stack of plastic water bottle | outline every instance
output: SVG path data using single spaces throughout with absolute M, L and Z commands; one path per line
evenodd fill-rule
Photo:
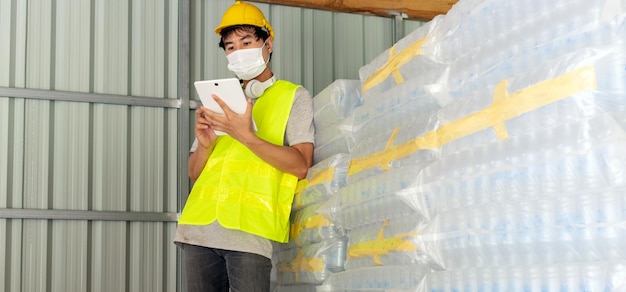
M 337 154 L 313 166 L 309 171 L 307 180 L 302 181 L 308 184 L 297 192 L 291 217 L 290 243 L 277 245 L 275 255 L 275 264 L 278 287 L 278 291 L 304 291 L 324 282 L 330 274 L 343 271 L 347 240 L 345 229 L 338 227 L 323 214 L 318 212 L 320 205 L 337 192 L 339 188 L 346 185 L 346 179 L 348 164 L 348 156 L 343 154 Z
M 345 229 L 335 226 L 328 216 L 318 212 L 319 207 L 338 192 L 338 190 L 347 185 L 347 172 L 350 160 L 349 152 L 353 145 L 352 132 L 342 130 L 340 126 L 361 102 L 360 88 L 361 84 L 359 80 L 338 80 L 314 97 L 316 135 L 315 164 L 309 170 L 306 180 L 301 181 L 294 199 L 291 223 L 290 243 L 277 245 L 275 249 L 275 264 L 277 291 L 315 291 L 315 287 L 325 281 L 331 274 L 343 271 L 347 241 Z
M 293 209 L 298 210 L 314 204 L 326 201 L 340 189 L 347 185 L 347 175 L 350 159 L 349 153 L 337 153 L 317 163 L 310 168 L 307 174 L 307 179 L 301 182 L 295 195 L 294 200 Z
M 340 153 L 349 153 L 354 145 L 354 140 L 350 129 L 346 129 L 343 125 L 345 121 L 362 102 L 360 90 L 361 86 L 360 80 L 339 79 L 335 81 L 315 96 L 313 100 L 314 106 L 314 122 L 316 130 L 315 138 L 314 161 L 314 165 L 329 158 L 334 155 Z
M 363 101 L 339 127 L 344 131 L 351 131 L 354 144 L 349 153 L 346 184 L 317 207 L 317 212 L 326 216 L 335 226 L 345 229 L 348 238 L 344 271 L 330 275 L 316 291 L 619 291 L 626 289 L 626 103 L 626 1 L 620 0 L 460 0 L 449 12 L 420 27 L 360 70 Z

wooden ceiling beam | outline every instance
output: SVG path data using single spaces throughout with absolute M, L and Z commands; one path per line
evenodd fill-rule
M 442 14 L 446 14 L 448 11 L 458 0 L 247 0 L 253 2 L 272 4 L 324 10 L 336 12 L 353 13 L 382 16 L 383 17 L 393 17 L 400 15 L 407 19 L 421 21 L 430 21 L 436 16 Z

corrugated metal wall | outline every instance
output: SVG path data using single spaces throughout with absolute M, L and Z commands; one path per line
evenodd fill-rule
M 152 104 L 152 100 L 177 97 L 177 37 L 178 5 L 176 1 L 0 0 L 0 86 L 14 89 L 14 95 L 0 94 L 0 205 L 6 218 L 0 220 L 0 266 L 3 271 L 0 281 L 1 291 L 176 291 L 176 251 L 171 242 L 176 225 L 177 199 L 177 108 Z M 131 102 L 136 96 L 148 106 L 134 106 Z
M 190 111 L 197 106 L 195 91 L 190 84 L 196 80 L 234 76 L 226 70 L 226 61 L 213 30 L 231 1 L 147 0 L 0 0 L 0 271 L 0 291 L 183 291 L 179 265 L 180 255 L 172 242 L 178 212 L 187 196 L 186 159 L 193 119 Z M 276 30 L 275 52 L 272 66 L 278 77 L 302 84 L 315 94 L 338 78 L 358 79 L 358 68 L 393 44 L 395 23 L 392 19 L 259 4 Z M 408 33 L 420 23 L 407 21 L 401 24 Z

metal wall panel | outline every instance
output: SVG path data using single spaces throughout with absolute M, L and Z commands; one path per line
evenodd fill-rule
M 177 291 L 176 248 L 172 243 L 176 222 L 158 215 L 178 212 L 177 194 L 178 168 L 177 109 L 159 106 L 110 105 L 106 95 L 94 95 L 96 100 L 80 102 L 46 99 L 46 92 L 70 92 L 114 94 L 116 99 L 143 97 L 146 104 L 149 99 L 177 98 L 178 2 L 171 0 L 152 1 L 108 0 L 0 0 L 0 87 L 13 88 L 43 89 L 34 96 L 0 96 L 0 214 L 0 265 L 4 271 L 0 277 L 0 291 Z
M 93 52 L 93 92 L 100 93 L 107 93 L 125 95 L 130 93 L 129 88 L 129 40 L 130 36 L 129 29 L 129 5 L 127 0 L 97 0 L 91 10 L 91 15 L 93 15 L 92 37 L 94 44 L 92 48 Z
M 189 120 L 180 118 L 180 108 L 189 109 L 188 96 L 179 96 L 179 80 L 188 86 L 191 97 L 197 99 L 192 83 L 196 80 L 231 77 L 223 50 L 217 46 L 219 40 L 213 30 L 232 1 L 140 0 L 0 0 L 0 266 L 4 272 L 0 278 L 0 291 L 181 291 L 179 258 L 172 242 L 176 227 L 174 216 L 181 207 L 178 198 L 181 173 L 186 167 L 181 159 L 189 149 L 179 149 L 178 130 L 188 131 L 193 139 L 193 111 Z M 272 66 L 278 77 L 302 84 L 315 95 L 337 79 L 357 79 L 360 67 L 392 45 L 394 20 L 376 17 L 262 4 L 258 4 L 274 27 L 276 36 Z M 189 67 L 179 73 L 179 1 L 189 6 Z M 402 22 L 407 33 L 420 23 Z M 1 93 L 21 89 L 16 96 Z M 158 103 L 165 99 L 176 99 L 177 103 Z M 187 85 L 184 74 L 190 75 Z
M 363 15 L 348 14 L 341 17 L 335 16 L 333 31 L 334 31 L 334 56 L 335 61 L 333 70 L 337 79 L 358 79 L 358 69 L 365 63 L 364 56 L 364 38 Z
M 392 19 L 370 16 L 363 16 L 363 43 L 362 47 L 364 51 L 362 65 L 358 66 L 360 67 L 369 63 L 373 59 L 379 55 L 394 44 L 394 37 L 393 32 L 394 22 Z M 357 71 L 357 79 L 358 77 L 358 69 Z
M 10 68 L 11 58 L 11 46 L 14 42 L 11 41 L 11 36 L 12 28 L 16 26 L 10 24 L 12 19 L 11 15 L 12 11 L 12 6 L 10 0 L 0 0 L 0 40 L 4 40 L 0 42 L 0 68 Z M 0 86 L 9 86 L 10 70 L 0 70 Z
M 58 90 L 86 92 L 90 92 L 90 39 L 91 33 L 90 29 L 91 25 L 90 3 L 83 0 L 56 0 L 56 9 L 53 9 L 54 21 L 51 34 L 55 43 L 53 60 L 54 64 L 51 69 L 53 81 L 53 89 Z
M 26 72 L 26 87 L 38 89 L 50 89 L 51 73 L 51 68 L 53 67 L 51 55 L 53 51 L 52 47 L 53 35 L 51 30 L 56 9 L 52 9 L 53 1 L 45 0 L 30 0 L 28 4 L 26 19 L 26 41 L 27 45 L 26 52 L 26 60 L 25 64 L 16 64 L 16 66 L 24 65 Z
M 310 27 L 309 34 L 305 34 L 305 39 L 312 44 L 313 50 L 309 57 L 311 59 L 312 67 L 308 67 L 311 71 L 307 70 L 312 77 L 313 84 L 305 85 L 313 94 L 321 91 L 329 84 L 333 82 L 337 78 L 333 69 L 337 58 L 334 54 L 335 41 L 334 40 L 334 13 L 325 11 L 312 10 L 310 14 L 310 19 L 307 26 Z
M 305 70 L 303 62 L 305 59 L 305 53 L 303 40 L 304 38 L 303 31 L 304 27 L 303 20 L 303 9 L 276 5 L 271 7 L 269 14 L 270 22 L 275 32 L 275 37 L 273 50 L 274 51 L 271 62 L 271 67 L 278 78 L 288 80 L 297 84 L 303 84 L 304 79 L 303 77 Z
M 0 41 L 0 69 L 0 86 L 15 87 L 24 87 L 25 69 L 24 65 L 26 56 L 26 37 L 27 1 L 4 0 L 0 0 Z M 17 67 L 16 64 L 22 64 Z
M 0 208 L 6 208 L 8 196 L 8 185 L 10 178 L 8 174 L 10 157 L 9 154 L 10 148 L 9 135 L 13 133 L 13 129 L 9 128 L 10 113 L 9 111 L 11 99 L 0 97 L 0 137 L 3 137 L 0 140 L 0 190 L 6 190 L 4 191 L 0 191 Z

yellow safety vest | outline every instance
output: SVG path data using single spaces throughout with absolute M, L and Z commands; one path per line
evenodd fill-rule
M 262 160 L 246 147 L 228 135 L 219 137 L 213 150 L 202 172 L 194 184 L 179 220 L 179 224 L 198 225 L 207 225 L 217 220 L 225 228 L 240 230 L 279 242 L 287 242 L 289 238 L 289 219 L 294 193 L 298 180 L 296 176 L 280 171 Z M 258 129 L 257 136 L 276 145 L 284 145 L 284 136 L 288 119 L 298 85 L 279 79 L 258 98 L 251 112 Z

